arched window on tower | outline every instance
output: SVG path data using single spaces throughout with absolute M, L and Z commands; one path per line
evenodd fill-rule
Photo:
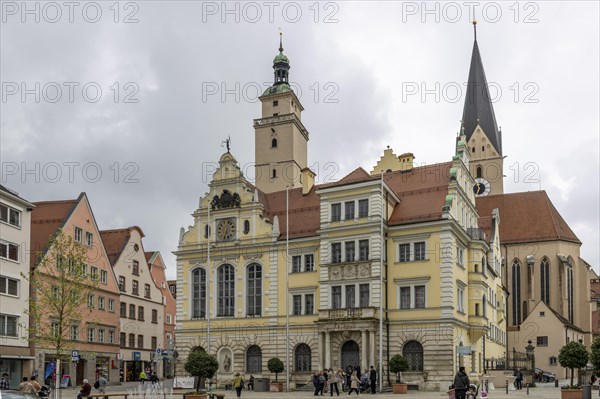
M 541 262 L 540 269 L 540 275 L 541 281 L 540 285 L 541 295 L 541 300 L 547 304 L 549 304 L 550 295 L 549 288 L 550 288 L 549 283 L 550 278 L 549 273 L 549 262 L 547 258 L 543 258 Z
M 521 292 L 520 288 L 521 282 L 521 273 L 520 275 L 521 267 L 519 261 L 515 259 L 512 265 L 512 317 L 512 325 L 516 326 L 521 324 Z
M 274 138 L 272 140 L 272 148 L 277 148 L 278 144 L 277 140 L 278 139 Z
M 272 172 L 272 178 L 276 178 L 277 176 L 277 174 L 276 169 L 273 169 Z
M 244 228 L 243 232 L 244 234 L 248 234 L 250 230 L 250 222 L 247 220 L 245 220 L 244 223 Z
M 482 175 L 482 168 L 481 166 L 477 166 L 476 173 L 476 178 L 480 178 L 484 177 Z

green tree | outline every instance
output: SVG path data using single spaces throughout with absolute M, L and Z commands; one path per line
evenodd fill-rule
M 594 368 L 594 371 L 597 375 L 600 371 L 600 338 L 597 338 L 592 344 L 590 350 L 591 348 L 590 358 L 589 360 L 591 364 L 592 364 Z
M 573 386 L 574 373 L 574 369 L 577 368 L 577 369 L 586 367 L 589 358 L 589 354 L 586 348 L 581 342 L 571 341 L 565 345 L 561 348 L 559 353 L 558 360 L 561 366 L 570 369 L 571 371 L 570 385 Z
M 268 364 L 268 370 L 273 373 L 275 373 L 276 379 L 275 381 L 277 382 L 277 377 L 280 372 L 284 371 L 284 365 L 282 361 L 278 358 L 274 357 L 276 358 L 273 358 L 269 359 Z
M 76 349 L 77 341 L 71 339 L 71 328 L 75 326 L 79 327 L 83 319 L 88 323 L 93 322 L 90 315 L 93 310 L 93 303 L 88 302 L 89 296 L 97 290 L 99 277 L 86 274 L 87 248 L 59 229 L 56 234 L 51 237 L 44 252 L 38 252 L 38 260 L 33 271 L 28 275 L 22 273 L 22 277 L 30 283 L 32 293 L 25 313 L 30 315 L 32 319 L 29 328 L 29 338 L 32 343 L 45 348 L 51 348 L 55 359 L 65 359 L 69 350 Z
M 196 383 L 196 392 L 199 392 L 200 384 L 202 379 L 212 378 L 217 371 L 219 366 L 218 362 L 215 356 L 207 354 L 205 351 L 191 351 L 184 366 L 185 371 L 189 373 L 194 377 L 198 377 Z
M 390 359 L 389 364 L 389 368 L 391 372 L 396 374 L 396 382 L 401 384 L 401 372 L 407 371 L 409 368 L 409 364 L 407 359 L 401 355 L 397 354 Z

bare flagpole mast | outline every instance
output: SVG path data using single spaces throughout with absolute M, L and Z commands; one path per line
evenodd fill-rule
M 378 370 L 379 378 L 379 392 L 382 393 L 383 371 L 383 307 L 384 293 L 383 280 L 384 258 L 384 251 L 386 251 L 384 232 L 384 226 L 385 208 L 386 204 L 384 192 L 384 172 L 382 169 L 381 178 L 381 211 L 380 230 L 381 238 L 380 282 L 380 309 L 379 332 L 379 372 Z
M 288 305 L 289 297 L 289 266 L 288 262 L 289 256 L 289 187 L 286 187 L 286 258 L 285 262 L 286 282 L 285 302 L 286 306 L 286 346 L 285 344 L 286 352 L 286 364 L 285 368 L 286 372 L 286 392 L 290 392 L 289 351 L 289 303 Z
M 210 215 L 211 206 L 209 202 L 208 209 L 207 237 L 207 261 L 206 284 L 207 288 L 206 293 L 206 302 L 205 306 L 207 307 L 206 311 L 207 323 L 207 353 L 211 354 L 210 347 L 211 342 L 210 329 L 210 307 L 211 309 L 210 300 L 210 277 L 212 272 L 211 268 L 210 249 L 211 230 Z

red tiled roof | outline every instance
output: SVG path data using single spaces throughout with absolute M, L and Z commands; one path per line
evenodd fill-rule
M 50 239 L 56 232 L 59 228 L 63 227 L 66 221 L 85 194 L 81 193 L 77 199 L 71 200 L 50 201 L 34 202 L 35 207 L 31 213 L 31 247 L 35 255 L 30 256 L 30 266 L 33 268 L 40 258 L 38 254 L 47 252 L 47 245 Z
M 310 236 L 316 234 L 316 230 L 320 227 L 320 199 L 316 192 L 316 187 L 313 187 L 309 193 L 305 195 L 302 194 L 302 188 L 298 188 L 289 190 L 289 217 L 290 225 L 289 238 L 296 238 Z M 281 191 L 270 193 L 265 195 L 263 204 L 265 205 L 266 215 L 272 223 L 276 214 L 278 217 L 280 233 L 279 239 L 286 239 L 286 191 Z
M 534 191 L 521 193 L 503 194 L 477 198 L 476 204 L 479 215 L 490 215 L 493 209 L 498 208 L 500 217 L 500 238 L 502 243 L 514 243 L 540 241 L 550 241 L 559 240 L 572 242 L 580 244 L 580 241 L 553 205 L 545 191 Z
M 99 231 L 108 257 L 112 266 L 115 265 L 121 253 L 129 240 L 131 230 L 136 229 L 140 232 L 141 237 L 145 237 L 142 231 L 138 226 L 132 226 L 127 228 Z
M 366 172 L 362 167 L 358 167 L 347 175 L 338 181 L 319 185 L 318 188 L 320 189 L 332 187 L 340 186 L 368 181 L 378 180 L 380 178 L 377 176 L 373 176 Z

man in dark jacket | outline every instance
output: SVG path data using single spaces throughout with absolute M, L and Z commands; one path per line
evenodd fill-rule
M 468 376 L 465 372 L 465 367 L 460 366 L 458 373 L 455 376 L 454 380 L 455 396 L 456 399 L 465 399 L 467 390 L 468 390 L 470 382 Z
M 372 365 L 370 368 L 370 371 L 369 378 L 370 382 L 371 394 L 375 394 L 376 392 L 376 387 L 377 373 Z

